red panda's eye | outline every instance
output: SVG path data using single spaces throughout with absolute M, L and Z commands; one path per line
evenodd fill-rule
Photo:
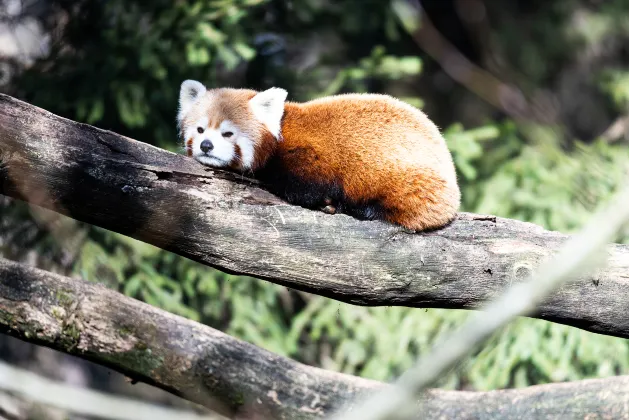
M 199 134 L 203 133 L 204 131 L 205 130 L 201 127 L 198 127 L 197 130 Z
M 233 136 L 233 132 L 229 131 L 228 132 L 224 132 L 222 135 L 227 138 L 231 137 Z

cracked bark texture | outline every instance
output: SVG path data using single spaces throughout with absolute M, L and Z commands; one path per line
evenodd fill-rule
M 363 398 L 387 385 L 377 382 L 304 365 L 277 355 L 198 323 L 169 313 L 106 288 L 101 285 L 65 277 L 0 258 L 0 332 L 15 335 L 21 339 L 81 357 L 117 370 L 136 380 L 147 382 L 235 419 L 287 419 L 294 420 L 322 418 L 339 409 L 349 409 Z M 416 419 L 472 419 L 476 420 L 536 418 L 587 419 L 629 418 L 629 375 L 610 378 L 534 386 L 522 389 L 484 392 L 429 390 L 418 404 Z
M 401 305 L 414 307 L 475 308 L 500 293 L 510 284 L 525 280 L 542 260 L 557 250 L 568 236 L 532 224 L 491 216 L 461 213 L 451 225 L 431 233 L 410 233 L 399 227 L 377 221 L 360 221 L 345 215 L 331 215 L 289 205 L 268 192 L 257 182 L 240 175 L 204 167 L 193 160 L 119 135 L 65 119 L 6 95 L 0 95 L 0 193 L 48 208 L 78 220 L 103 227 L 160 247 L 227 272 L 249 275 L 300 290 L 359 305 Z M 545 301 L 534 316 L 608 335 L 629 337 L 629 245 L 610 244 L 606 267 L 563 287 Z

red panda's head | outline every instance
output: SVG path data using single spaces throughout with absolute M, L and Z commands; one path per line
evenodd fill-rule
M 227 167 L 243 171 L 254 170 L 262 166 L 274 151 L 276 142 L 281 138 L 281 124 L 287 92 L 280 88 L 271 88 L 260 93 L 252 90 L 226 88 L 208 89 L 198 81 L 186 80 L 181 85 L 179 100 L 178 124 L 188 155 L 206 165 L 216 167 Z

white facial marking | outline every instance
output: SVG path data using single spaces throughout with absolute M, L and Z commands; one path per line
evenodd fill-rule
M 240 150 L 240 156 L 237 156 L 234 146 L 234 157 L 239 159 L 242 169 L 250 169 L 253 162 L 254 156 L 254 143 L 231 121 L 225 120 L 219 125 L 219 130 L 222 134 L 223 138 L 231 142 L 232 146 L 237 144 Z M 228 137 L 225 135 L 231 133 L 232 135 Z
M 257 119 L 264 124 L 271 133 L 278 139 L 281 129 L 281 121 L 284 110 L 284 105 L 287 95 L 287 91 L 283 89 L 274 87 L 266 90 L 255 95 L 250 101 L 250 108 Z
M 181 85 L 180 89 L 179 100 L 179 109 L 177 119 L 180 124 L 185 114 L 189 111 L 193 104 L 207 92 L 207 90 L 203 84 L 197 81 L 193 80 L 185 80 Z

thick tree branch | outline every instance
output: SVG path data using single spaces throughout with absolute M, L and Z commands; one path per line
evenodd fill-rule
M 306 366 L 276 355 L 203 325 L 161 310 L 96 284 L 68 278 L 0 258 L 0 332 L 8 332 L 28 341 L 81 357 L 112 368 L 134 379 L 154 385 L 231 417 L 253 419 L 307 419 L 317 417 L 353 398 L 376 387 L 379 383 Z
M 211 328 L 161 310 L 96 284 L 68 278 L 6 260 L 0 258 L 0 331 L 108 366 L 133 378 L 157 386 L 233 418 L 244 419 L 311 419 L 324 417 L 344 407 L 351 407 L 354 403 L 387 385 L 380 383 L 303 365 L 224 334 Z M 517 390 L 482 392 L 465 392 L 434 390 L 426 391 L 417 419 L 455 418 L 460 419 L 519 419 L 534 414 L 538 418 L 622 418 L 628 416 L 629 375 L 604 379 L 538 386 Z
M 288 205 L 258 186 L 254 181 L 226 172 L 209 169 L 184 156 L 175 154 L 105 131 L 64 119 L 5 95 L 0 95 L 0 193 L 51 209 L 62 214 L 136 238 L 228 272 L 246 274 L 298 289 L 359 305 L 401 305 L 417 307 L 476 308 L 511 284 L 525 280 L 545 258 L 556 251 L 569 236 L 545 230 L 536 225 L 502 218 L 462 213 L 449 227 L 430 233 L 411 234 L 398 227 L 380 222 L 362 222 L 345 215 L 330 215 Z M 604 334 L 629 337 L 629 315 L 625 309 L 629 297 L 629 246 L 609 245 L 606 268 L 563 287 L 545 302 L 534 316 Z

